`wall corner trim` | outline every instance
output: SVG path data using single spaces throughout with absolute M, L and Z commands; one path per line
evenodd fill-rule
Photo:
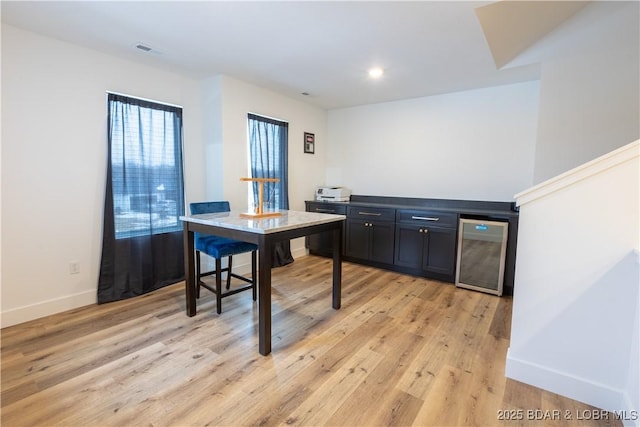
M 521 192 L 515 195 L 516 205 L 520 206 L 553 193 L 575 183 L 595 175 L 624 162 L 640 157 L 640 139 L 628 144 L 552 178 Z

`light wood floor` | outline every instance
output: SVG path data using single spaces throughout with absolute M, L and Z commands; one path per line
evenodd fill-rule
M 144 296 L 122 302 L 86 307 L 2 330 L 2 383 L 1 422 L 3 427 L 50 425 L 89 426 L 239 426 L 244 425 L 365 426 L 414 425 L 418 426 L 527 425 L 581 426 L 590 425 L 622 425 L 614 419 L 593 421 L 575 419 L 591 417 L 595 408 L 504 378 L 505 359 L 510 333 L 511 299 L 456 288 L 449 284 L 344 263 L 342 309 L 331 310 L 330 260 L 309 255 L 273 272 L 273 353 L 265 358 L 257 353 L 256 306 L 247 292 L 224 299 L 222 315 L 215 314 L 215 299 L 205 290 L 195 317 L 186 317 L 183 284 L 174 285 Z M 500 416 L 524 418 L 509 422 L 499 420 Z M 534 420 L 542 415 L 560 418 L 555 420 Z

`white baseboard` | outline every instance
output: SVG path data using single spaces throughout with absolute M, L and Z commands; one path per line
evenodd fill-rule
M 621 408 L 624 412 L 630 416 L 626 419 L 622 419 L 624 427 L 640 427 L 640 406 L 635 406 L 640 404 L 640 402 L 638 402 L 634 405 L 628 393 L 623 393 L 622 408 Z
M 97 300 L 97 290 L 90 290 L 74 294 L 65 296 L 5 311 L 0 314 L 0 328 L 6 327 L 22 323 L 88 305 L 96 304 Z M 250 274 L 252 264 L 248 261 L 234 265 L 234 271 L 240 274 Z M 294 259 L 309 254 L 305 247 L 291 248 Z
M 513 357 L 509 348 L 507 353 L 506 368 L 506 377 L 591 405 L 595 407 L 620 414 L 626 414 L 630 418 L 636 414 L 638 409 L 632 408 L 630 400 L 625 398 L 624 390 L 615 389 L 603 384 L 584 378 L 579 377 L 547 367 Z M 623 422 L 631 421 L 636 422 L 638 420 L 623 420 Z M 624 424 L 632 426 L 636 424 Z M 629 402 L 627 406 L 625 400 Z M 539 408 L 543 410 L 548 408 Z
M 97 290 L 90 290 L 82 292 L 24 306 L 2 312 L 0 316 L 0 327 L 4 328 L 10 326 L 47 316 L 59 313 L 80 307 L 97 303 Z

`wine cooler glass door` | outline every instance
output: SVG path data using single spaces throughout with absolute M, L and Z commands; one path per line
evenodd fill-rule
M 461 218 L 459 226 L 457 270 L 456 271 L 456 286 L 480 291 L 498 295 L 502 295 L 508 226 L 507 222 L 477 220 Z

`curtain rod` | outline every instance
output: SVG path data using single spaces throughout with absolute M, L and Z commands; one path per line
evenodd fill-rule
M 124 96 L 141 100 L 151 102 L 168 106 L 173 107 L 175 107 L 183 109 L 182 105 L 173 104 L 161 101 L 154 100 L 152 99 L 144 98 L 137 96 L 118 92 L 112 91 L 107 91 L 107 96 L 108 94 L 119 95 Z
M 284 123 L 290 123 L 286 120 L 285 120 L 278 118 L 269 116 L 262 114 L 255 113 L 251 112 L 248 112 L 249 115 L 252 115 L 262 117 L 264 118 L 273 120 Z

